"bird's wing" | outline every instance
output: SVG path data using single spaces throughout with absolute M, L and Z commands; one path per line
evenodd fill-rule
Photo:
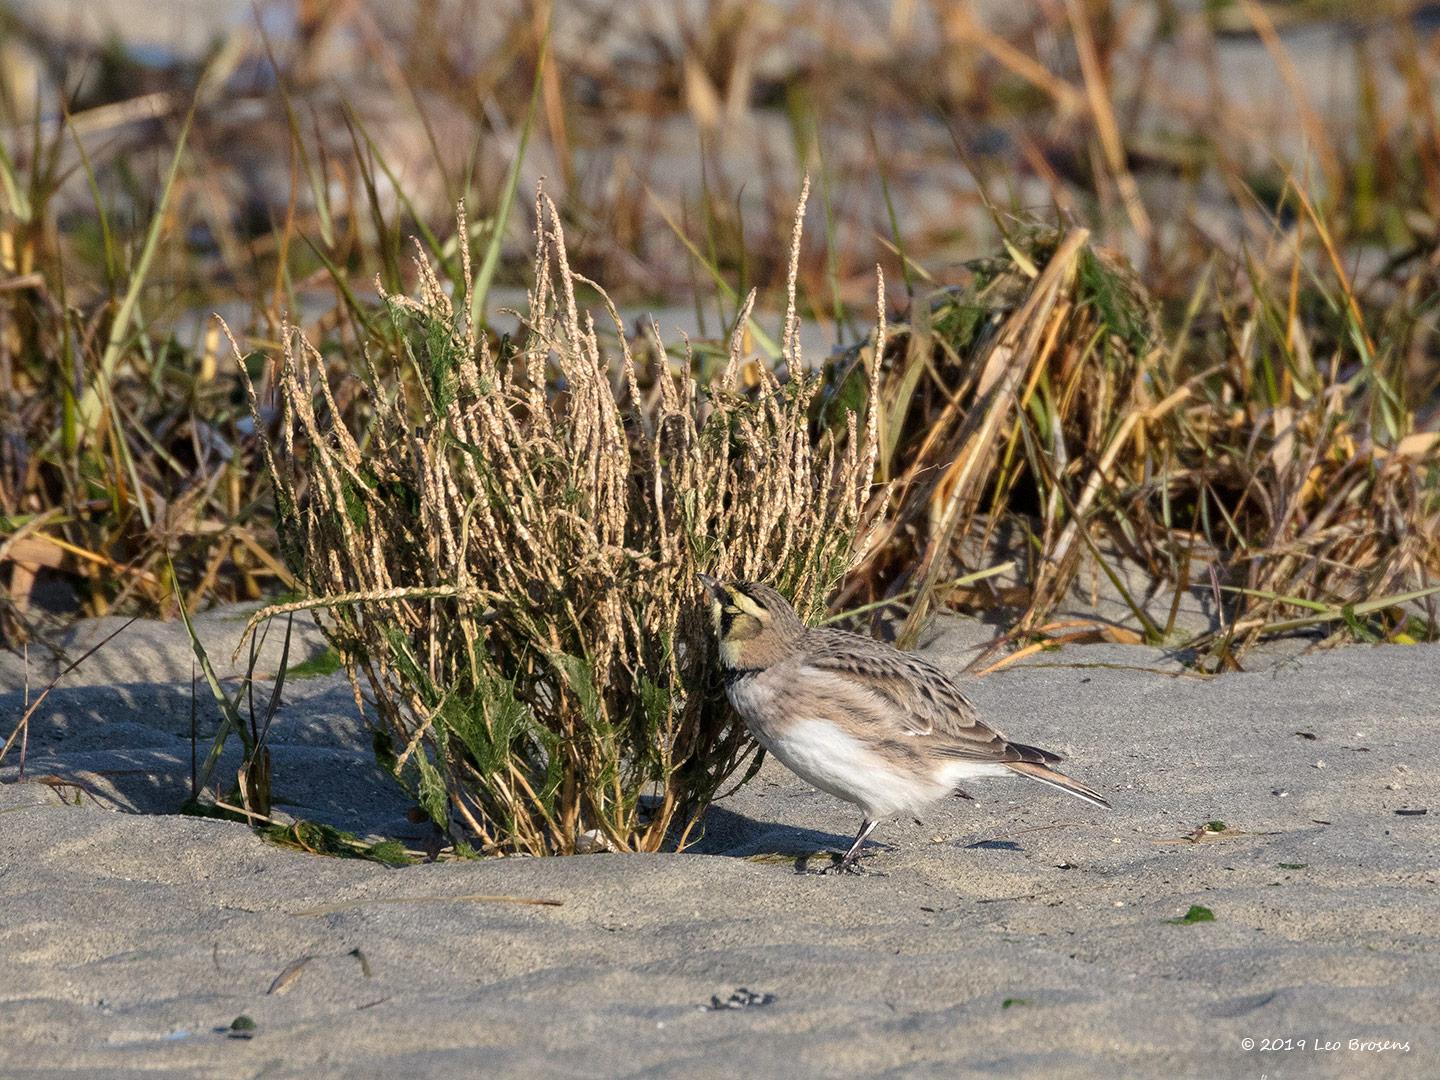
M 1054 755 L 1008 741 L 1005 736 L 982 721 L 974 705 L 946 673 L 915 654 L 900 652 L 876 640 L 840 631 L 812 631 L 801 661 L 800 681 L 825 687 L 828 694 L 844 699 L 853 715 L 870 717 L 877 725 L 897 727 L 897 735 L 924 740 L 930 750 L 947 756 L 986 761 L 1059 761 Z

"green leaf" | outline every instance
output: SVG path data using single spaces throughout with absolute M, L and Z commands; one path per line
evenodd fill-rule
M 1354 605 L 1348 604 L 1341 609 L 1341 615 L 1348 628 L 1357 640 L 1372 644 L 1378 643 L 1380 639 L 1378 635 L 1367 626 L 1357 617 Z
M 431 819 L 442 829 L 447 829 L 449 822 L 448 808 L 449 800 L 444 778 L 432 763 L 422 748 L 412 755 L 412 759 L 416 764 L 419 775 L 417 801 Z
M 575 694 L 580 706 L 582 715 L 588 724 L 594 725 L 600 721 L 600 704 L 591 666 L 586 660 L 567 654 L 561 653 L 550 656 L 551 662 L 556 671 L 560 674 L 568 688 Z
M 481 666 L 474 691 L 465 696 L 455 695 L 448 699 L 440 712 L 439 722 L 451 730 L 466 748 L 477 771 L 485 777 L 504 772 L 510 763 L 518 757 L 524 759 L 533 756 L 527 753 L 533 732 L 528 708 L 516 698 L 514 684 Z
M 1172 924 L 1177 925 L 1190 925 L 1198 923 L 1215 921 L 1215 915 L 1209 908 L 1201 905 L 1191 905 L 1184 916 L 1166 921 Z
M 324 676 L 332 674 L 339 670 L 343 663 L 339 655 L 332 647 L 327 647 L 323 652 L 289 668 L 286 672 L 288 678 L 304 678 Z

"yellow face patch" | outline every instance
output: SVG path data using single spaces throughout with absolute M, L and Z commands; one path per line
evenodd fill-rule
M 724 602 L 717 601 L 714 605 L 721 656 L 724 662 L 733 666 L 738 663 L 742 643 L 751 640 L 762 633 L 770 617 L 769 612 L 755 600 L 738 589 L 729 589 Z
M 744 644 L 765 634 L 774 617 L 762 601 L 746 591 L 744 583 L 723 583 L 701 573 L 698 578 L 710 594 L 710 611 L 722 661 L 731 668 L 740 664 L 740 654 L 749 647 Z

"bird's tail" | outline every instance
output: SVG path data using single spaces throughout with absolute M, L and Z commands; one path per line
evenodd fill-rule
M 1003 763 L 1006 767 L 1023 776 L 1054 787 L 1074 796 L 1103 807 L 1109 808 L 1110 804 L 1100 793 L 1078 781 L 1045 765 L 1033 762 L 1014 761 Z

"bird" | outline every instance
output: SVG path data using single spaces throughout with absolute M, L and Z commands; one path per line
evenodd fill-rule
M 1062 759 L 1052 752 L 1011 740 L 981 719 L 976 708 L 951 678 L 926 659 L 872 638 L 833 628 L 808 627 L 781 593 L 766 584 L 696 575 L 708 594 L 725 690 L 731 706 L 764 750 L 814 787 L 858 806 L 864 817 L 853 844 L 832 870 L 856 872 L 862 847 L 881 821 L 904 813 L 913 816 L 947 795 L 971 798 L 958 785 L 974 779 L 1018 776 L 1044 783 L 1102 808 L 1111 805 L 1099 792 L 1052 767 Z

